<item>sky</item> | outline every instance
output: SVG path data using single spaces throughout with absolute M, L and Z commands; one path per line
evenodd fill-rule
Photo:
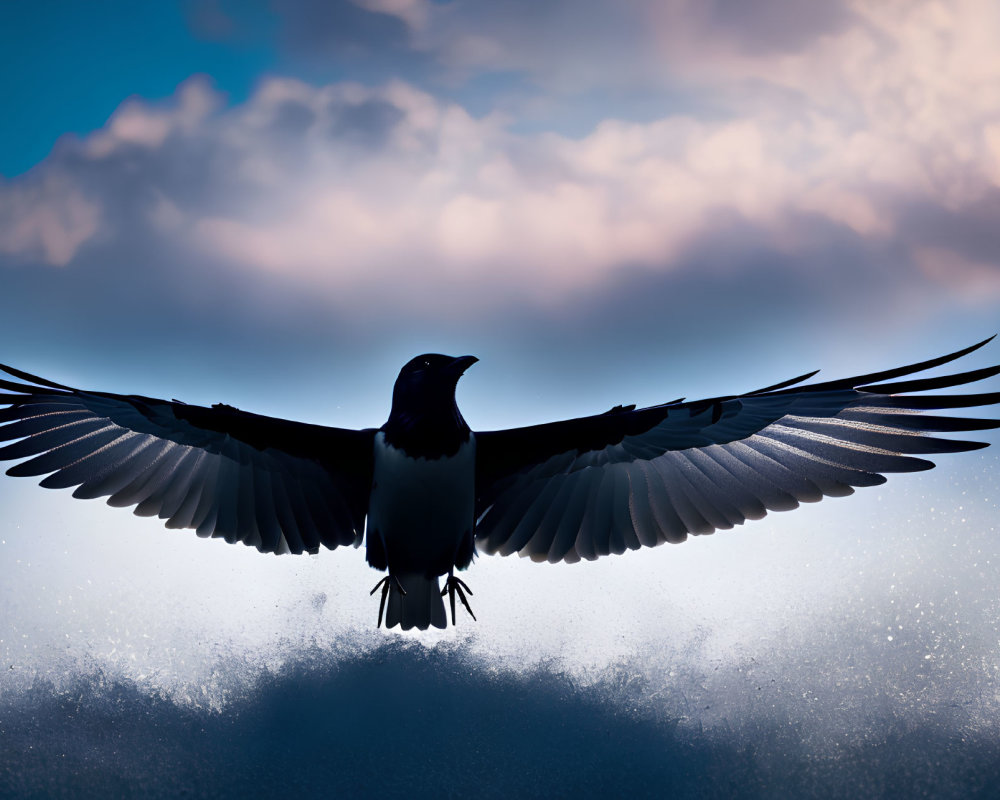
M 1000 8 L 989 0 L 835 0 L 812 4 L 785 0 L 510 0 L 333 0 L 84 4 L 47 1 L 0 3 L 0 361 L 72 385 L 239 408 L 344 427 L 380 426 L 398 368 L 417 352 L 473 353 L 481 359 L 459 385 L 459 405 L 476 430 L 596 413 L 617 405 L 749 391 L 820 367 L 828 379 L 919 361 L 983 340 L 1000 327 Z M 102 720 L 108 685 L 128 687 L 130 710 L 154 701 L 165 726 L 173 714 L 252 714 L 298 686 L 340 703 L 351 664 L 429 664 L 482 677 L 499 703 L 513 691 L 547 725 L 559 704 L 609 713 L 623 736 L 673 721 L 716 767 L 715 730 L 749 767 L 733 779 L 766 792 L 782 759 L 868 758 L 867 742 L 896 742 L 901 763 L 922 748 L 904 736 L 923 731 L 951 759 L 953 783 L 927 781 L 943 795 L 974 792 L 978 762 L 957 741 L 991 741 L 1000 709 L 996 450 L 941 457 L 939 469 L 685 544 L 569 568 L 482 557 L 469 573 L 479 622 L 439 636 L 403 638 L 374 631 L 373 575 L 352 552 L 273 560 L 10 479 L 0 480 L 0 652 L 10 665 L 0 679 L 0 698 L 65 728 L 56 699 L 76 685 Z M 799 731 L 797 756 L 780 736 L 756 762 L 745 747 L 762 725 Z M 142 782 L 141 761 L 100 768 Z M 996 343 L 968 359 L 969 369 L 998 362 Z M 839 774 L 843 781 L 888 779 L 875 768 Z M 421 697 L 447 698 L 449 687 L 424 678 Z M 40 780 L 46 769 L 21 774 L 6 762 L 5 780 Z M 15 734 L 67 748 L 24 723 Z

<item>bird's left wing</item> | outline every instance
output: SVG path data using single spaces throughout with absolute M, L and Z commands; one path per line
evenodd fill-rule
M 535 561 L 576 561 L 667 542 L 683 542 L 689 534 L 705 534 L 826 497 L 851 494 L 854 487 L 884 483 L 883 473 L 925 470 L 935 464 L 912 455 L 964 451 L 986 446 L 982 443 L 939 438 L 927 434 L 1000 428 L 999 420 L 921 414 L 925 410 L 981 406 L 1000 402 L 1000 392 L 960 395 L 909 394 L 959 386 L 999 374 L 1000 366 L 935 378 L 897 379 L 950 362 L 986 344 L 988 340 L 955 353 L 898 369 L 829 382 L 798 386 L 814 373 L 746 394 L 691 402 L 675 402 L 648 408 L 618 407 L 602 415 L 516 429 L 477 433 L 477 544 L 488 553 L 528 555 Z
M 168 528 L 193 528 L 203 537 L 218 537 L 256 547 L 260 552 L 299 553 L 361 542 L 371 480 L 373 432 L 338 429 L 252 414 L 222 404 L 208 408 L 138 396 L 76 390 L 8 367 L 0 368 L 15 380 L 0 379 L 0 419 L 0 442 L 14 442 L 0 448 L 0 460 L 25 459 L 6 471 L 11 476 L 43 476 L 41 485 L 50 488 L 75 488 L 75 498 L 107 497 L 112 506 L 135 506 L 135 514 L 164 518 Z

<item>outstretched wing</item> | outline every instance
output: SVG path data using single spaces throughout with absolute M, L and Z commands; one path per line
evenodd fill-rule
M 6 470 L 12 476 L 45 476 L 40 485 L 50 488 L 77 487 L 72 495 L 79 498 L 107 497 L 111 506 L 135 506 L 135 514 L 164 518 L 167 528 L 194 528 L 200 537 L 218 537 L 256 547 L 260 552 L 287 553 L 317 552 L 318 548 L 361 543 L 372 472 L 373 432 L 336 429 L 251 414 L 222 404 L 208 408 L 138 396 L 81 391 L 0 365 L 8 375 L 28 383 L 0 380 L 0 421 L 0 442 L 18 440 L 0 448 L 0 460 L 29 458 Z
M 926 470 L 935 464 L 912 456 L 985 448 L 985 443 L 939 438 L 927 434 L 1000 428 L 1000 420 L 922 414 L 927 410 L 982 406 L 1000 402 L 1000 392 L 959 395 L 914 395 L 909 393 L 962 386 L 1000 373 L 1000 366 L 936 378 L 896 380 L 952 361 L 983 346 L 989 340 L 940 358 L 884 372 L 796 387 L 814 373 L 746 394 L 644 408 L 618 407 L 602 415 L 517 429 L 477 433 L 477 544 L 488 553 L 528 555 L 535 561 L 576 561 L 667 542 L 683 542 L 689 534 L 706 534 L 829 496 L 847 496 L 857 487 L 884 483 L 884 473 Z

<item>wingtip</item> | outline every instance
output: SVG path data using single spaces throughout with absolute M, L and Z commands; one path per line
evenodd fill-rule
M 821 371 L 818 369 L 799 376 L 759 389 L 747 393 L 742 396 L 754 396 L 774 391 L 785 389 L 796 385 L 817 375 Z
M 946 388 L 950 388 L 980 381 L 1000 374 L 1000 365 L 934 378 L 913 379 L 891 383 L 871 384 L 855 387 L 859 391 L 871 392 L 892 395 Z
M 51 381 L 4 364 L 0 364 L 0 370 L 15 378 L 35 384 L 40 388 L 56 389 L 71 392 L 77 391 L 71 387 Z
M 951 356 L 954 358 L 958 358 L 971 353 L 983 347 L 995 339 L 998 334 L 995 333 L 987 338 L 964 349 L 958 351 Z
M 902 377 L 932 369 L 957 360 L 983 347 L 994 339 L 998 334 L 994 335 L 970 346 L 948 354 L 927 360 L 888 370 L 837 380 L 779 390 L 783 392 L 793 392 L 806 389 L 814 391 L 832 389 L 842 389 L 864 387 L 872 387 Z

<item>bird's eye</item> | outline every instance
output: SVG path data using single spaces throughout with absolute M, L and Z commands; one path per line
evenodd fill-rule
M 430 361 L 425 359 L 422 363 L 423 366 L 425 367 L 429 367 L 431 366 Z

